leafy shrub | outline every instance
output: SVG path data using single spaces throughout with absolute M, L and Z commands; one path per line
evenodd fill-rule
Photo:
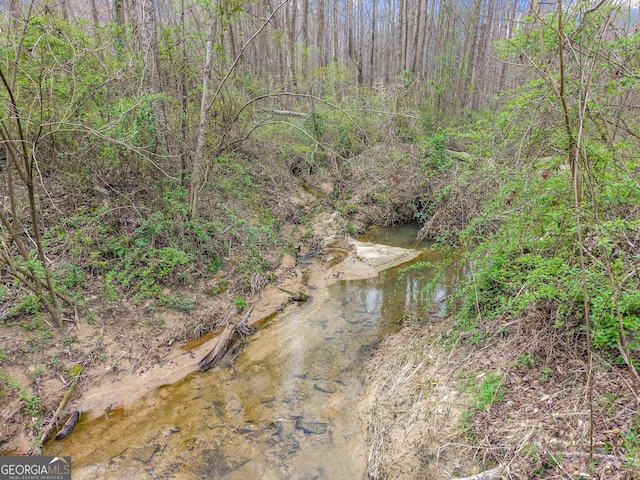
M 422 140 L 422 145 L 424 148 L 423 159 L 422 157 L 421 165 L 423 172 L 427 174 L 427 178 L 447 170 L 453 165 L 453 160 L 447 155 L 447 141 L 448 135 L 444 132 L 441 131 Z
M 569 188 L 569 174 L 556 173 L 546 180 L 537 175 L 511 181 L 501 191 L 511 193 L 499 195 L 493 204 L 488 204 L 482 216 L 474 222 L 500 221 L 497 230 L 480 241 L 468 255 L 476 270 L 463 284 L 464 298 L 460 321 L 463 325 L 474 326 L 478 320 L 517 315 L 530 309 L 545 308 L 557 328 L 569 323 L 584 326 L 584 297 L 575 212 Z M 616 189 L 618 182 L 625 186 L 629 179 L 620 175 L 620 179 L 605 177 L 607 187 L 600 190 L 594 200 L 604 206 L 597 217 L 584 210 L 581 214 L 585 264 L 584 277 L 592 328 L 593 345 L 606 351 L 616 352 L 621 335 L 633 342 L 640 337 L 640 281 L 634 273 L 638 265 L 637 252 L 629 240 L 638 234 L 639 222 L 618 217 L 621 212 L 628 212 L 626 205 L 630 196 L 636 196 L 625 188 Z M 602 220 L 606 214 L 611 220 Z
M 161 296 L 160 301 L 165 305 L 176 310 L 187 312 L 192 312 L 195 308 L 196 303 L 196 299 L 191 297 L 187 297 L 180 295 L 174 295 L 176 296 L 167 297 Z
M 122 256 L 116 260 L 116 267 L 108 272 L 105 278 L 107 290 L 113 300 L 117 287 L 127 290 L 138 299 L 159 295 L 162 285 L 172 285 L 184 280 L 184 276 L 188 270 L 188 266 L 192 260 L 192 256 L 181 250 L 172 247 L 156 248 L 147 248 L 143 246 L 137 246 L 129 250 Z

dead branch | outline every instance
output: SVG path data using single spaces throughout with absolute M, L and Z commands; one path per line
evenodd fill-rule
M 459 477 L 453 478 L 450 480 L 497 480 L 503 478 L 504 468 L 500 466 L 475 475 L 464 477 Z
M 235 338 L 239 331 L 243 329 L 247 322 L 254 308 L 255 304 L 254 302 L 246 311 L 241 318 L 234 322 L 229 322 L 225 327 L 212 350 L 198 362 L 197 366 L 200 371 L 205 371 L 214 366 L 221 360 L 228 350 L 232 342 Z
M 275 109 L 271 110 L 266 110 L 273 114 L 278 115 L 294 117 L 299 117 L 303 118 L 308 116 L 309 114 L 303 112 L 299 112 L 284 110 Z
M 80 411 L 74 411 L 73 413 L 67 420 L 63 426 L 54 438 L 58 440 L 62 439 L 68 436 L 71 432 L 75 425 L 78 421 L 80 417 Z
M 45 428 L 39 439 L 34 446 L 33 450 L 31 451 L 31 455 L 41 455 L 41 448 L 51 433 L 53 429 L 57 424 L 61 412 L 67 403 L 76 386 L 82 369 L 74 378 L 51 419 Z

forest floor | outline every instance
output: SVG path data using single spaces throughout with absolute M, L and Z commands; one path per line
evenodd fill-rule
M 434 322 L 409 321 L 401 332 L 386 339 L 368 360 L 360 409 L 367 446 L 368 470 L 370 479 L 448 479 L 490 470 L 496 478 L 579 478 L 624 479 L 640 478 L 639 457 L 630 458 L 625 452 L 640 452 L 637 436 L 639 399 L 634 395 L 629 371 L 611 366 L 598 357 L 590 366 L 578 345 L 556 337 L 562 333 L 531 315 L 486 326 L 478 342 L 474 332 L 458 332 L 451 319 Z M 116 304 L 93 300 L 87 314 L 68 319 L 62 332 L 22 324 L 1 327 L 2 372 L 13 380 L 15 386 L 0 390 L 0 454 L 32 454 L 49 415 L 56 410 L 80 364 L 83 368 L 77 387 L 61 416 L 76 410 L 94 417 L 118 404 L 130 404 L 151 389 L 175 381 L 197 368 L 195 363 L 215 345 L 215 320 L 224 317 L 232 301 L 232 294 L 212 298 L 205 293 L 213 285 L 204 282 L 184 292 L 196 297 L 197 308 L 190 314 L 157 307 L 150 302 L 140 305 L 125 300 Z M 252 311 L 249 323 L 256 325 L 306 293 L 302 278 L 302 269 L 294 255 L 286 255 Z M 321 211 L 312 221 L 314 238 L 326 238 L 337 232 L 335 215 Z M 304 255 L 309 233 L 292 224 L 282 233 L 298 239 Z M 593 375 L 592 391 L 585 387 L 590 368 Z M 594 455 L 589 456 L 591 437 Z

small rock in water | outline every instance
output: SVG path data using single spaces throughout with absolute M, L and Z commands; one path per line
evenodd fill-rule
M 283 426 L 282 421 L 273 421 L 275 422 L 271 422 L 268 426 L 268 428 L 275 430 L 272 434 L 272 436 L 278 436 L 282 433 L 283 429 Z
M 149 463 L 153 458 L 156 453 L 161 450 L 162 446 L 157 443 L 152 443 L 136 448 L 132 453 L 132 457 L 137 460 L 143 463 Z
M 326 393 L 335 393 L 337 390 L 337 388 L 330 384 L 326 382 L 318 382 L 314 384 L 314 389 L 321 392 Z
M 234 397 L 229 400 L 226 406 L 228 413 L 237 415 L 238 414 L 243 410 L 242 404 L 240 400 L 239 399 Z
M 241 435 L 243 435 L 250 434 L 255 432 L 255 427 L 251 426 L 243 426 L 236 429 L 235 428 L 235 432 Z
M 290 404 L 294 404 L 303 399 L 302 398 L 300 395 L 293 395 L 289 398 L 284 400 L 285 403 Z
M 301 430 L 306 434 L 323 434 L 327 432 L 328 428 L 328 423 L 317 421 L 306 421 L 302 418 L 298 418 L 296 422 L 296 429 Z

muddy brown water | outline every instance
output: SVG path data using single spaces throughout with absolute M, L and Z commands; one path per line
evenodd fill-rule
M 427 310 L 436 315 L 443 313 L 443 301 L 461 273 L 455 265 L 445 269 L 443 276 L 428 293 L 423 288 L 432 281 L 437 268 L 430 266 L 419 268 L 395 268 L 370 279 L 339 282 L 328 287 L 321 285 L 315 272 L 324 267 L 320 262 L 311 266 L 306 280 L 313 292 L 312 300 L 271 319 L 251 336 L 233 360 L 228 359 L 206 373 L 192 373 L 176 383 L 159 388 L 126 408 L 115 408 L 96 418 L 83 418 L 69 437 L 51 444 L 44 450 L 46 455 L 72 455 L 74 479 L 90 478 L 265 479 L 367 479 L 365 446 L 357 408 L 363 366 L 368 355 L 382 339 L 400 328 L 399 321 L 404 315 L 425 316 Z M 407 228 L 366 232 L 364 239 L 393 246 L 414 247 L 415 228 Z M 441 254 L 427 248 L 417 261 L 443 262 Z

